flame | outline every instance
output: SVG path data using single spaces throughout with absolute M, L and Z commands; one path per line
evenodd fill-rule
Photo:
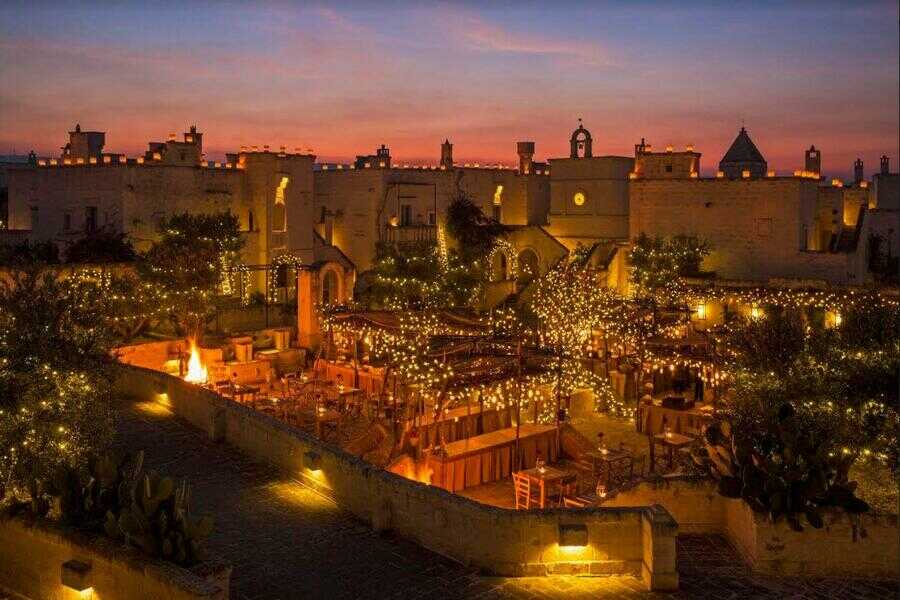
M 387 470 L 408 479 L 420 482 L 428 485 L 432 484 L 433 469 L 429 467 L 425 461 L 417 462 L 411 457 L 407 455 L 402 455 L 386 468 Z
M 195 342 L 191 341 L 191 351 L 188 363 L 188 371 L 184 378 L 185 381 L 198 384 L 205 384 L 208 380 L 208 372 L 206 368 L 201 362 L 199 353 Z

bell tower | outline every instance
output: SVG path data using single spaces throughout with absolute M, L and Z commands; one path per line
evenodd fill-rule
M 578 128 L 574 131 L 570 139 L 570 158 L 592 158 L 592 137 L 589 131 L 583 127 L 582 118 L 578 119 L 579 124 Z

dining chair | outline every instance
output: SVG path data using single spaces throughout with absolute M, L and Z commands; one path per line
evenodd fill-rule
M 515 502 L 516 511 L 521 508 L 527 509 L 531 508 L 532 503 L 536 504 L 540 501 L 534 497 L 536 490 L 532 490 L 530 479 L 525 475 L 515 471 L 512 475 L 514 484 Z
M 560 481 L 559 502 L 562 503 L 565 497 L 574 496 L 578 495 L 578 475 L 575 473 L 570 473 Z

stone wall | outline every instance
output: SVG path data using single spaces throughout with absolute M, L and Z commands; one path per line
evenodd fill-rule
M 721 497 L 712 485 L 702 480 L 664 479 L 654 482 L 646 482 L 617 496 L 604 505 L 611 506 L 661 505 L 677 520 L 679 532 L 724 534 L 755 572 L 780 575 L 896 577 L 900 574 L 900 534 L 897 515 L 863 515 L 859 528 L 855 528 L 849 517 L 839 511 L 825 516 L 826 526 L 819 530 L 805 526 L 803 532 L 794 532 L 784 521 L 774 525 L 763 515 L 755 514 L 744 501 Z
M 22 518 L 0 519 L 0 586 L 30 598 L 45 600 L 68 600 L 87 597 L 108 599 L 151 600 L 162 598 L 173 600 L 201 599 L 228 600 L 230 568 L 211 561 L 190 570 L 141 555 L 137 550 L 101 536 L 68 530 L 48 521 Z M 90 588 L 92 595 L 86 596 L 63 584 L 63 563 L 74 561 L 90 566 L 76 587 Z
M 484 505 L 431 486 L 412 481 L 386 471 L 267 416 L 218 395 L 159 372 L 123 365 L 119 382 L 120 393 L 161 403 L 218 441 L 228 443 L 256 459 L 278 467 L 288 475 L 334 499 L 338 505 L 380 530 L 391 530 L 431 550 L 489 573 L 503 576 L 548 575 L 560 573 L 591 574 L 629 574 L 641 577 L 649 589 L 674 589 L 678 586 L 675 565 L 675 540 L 678 525 L 662 507 L 566 510 L 561 509 L 518 511 Z
M 821 252 L 821 224 L 818 213 L 818 181 L 797 178 L 780 177 L 750 180 L 706 179 L 671 180 L 634 180 L 630 188 L 630 238 L 634 240 L 640 234 L 671 236 L 682 234 L 697 236 L 711 243 L 712 251 L 704 262 L 704 269 L 714 271 L 721 278 L 763 281 L 773 278 L 793 278 L 820 279 L 839 284 L 853 283 L 852 264 L 847 255 Z

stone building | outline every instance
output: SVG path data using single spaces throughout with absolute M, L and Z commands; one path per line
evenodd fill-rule
M 317 163 L 311 154 L 245 146 L 222 162 L 205 160 L 202 134 L 193 126 L 178 139 L 173 133 L 166 142 L 151 142 L 143 156 L 131 157 L 105 152 L 105 133 L 74 128 L 60 156 L 9 169 L 9 226 L 17 235 L 64 244 L 101 226 L 129 234 L 139 247 L 152 241 L 160 218 L 183 211 L 207 212 L 228 210 L 238 216 L 246 238 L 243 262 L 260 269 L 252 271 L 250 285 L 259 291 L 286 286 L 282 265 L 270 281 L 270 267 L 282 257 L 319 273 L 308 285 L 320 300 L 344 300 L 352 293 L 355 274 L 371 269 L 378 243 L 402 244 L 442 238 L 447 207 L 458 195 L 466 195 L 488 215 L 513 228 L 505 243 L 490 256 L 492 271 L 488 306 L 523 287 L 529 277 L 545 272 L 577 245 L 593 246 L 598 262 L 608 270 L 609 284 L 621 288 L 626 278 L 628 241 L 639 235 L 693 235 L 708 240 L 714 249 L 705 266 L 722 278 L 763 282 L 786 278 L 859 285 L 873 281 L 870 238 L 880 238 L 879 252 L 893 261 L 900 245 L 900 178 L 883 158 L 880 172 L 867 182 L 861 161 L 854 165 L 854 181 L 845 183 L 821 174 L 821 152 L 814 145 L 804 152 L 803 167 L 790 174 L 775 174 L 745 128 L 741 128 L 713 178 L 700 177 L 700 155 L 692 146 L 676 151 L 672 146 L 656 151 L 643 138 L 631 156 L 598 155 L 600 144 L 580 122 L 570 138 L 570 156 L 536 162 L 534 141 L 517 142 L 517 168 L 456 163 L 449 139 L 441 143 L 439 161 L 428 165 L 398 164 L 385 145 L 346 164 Z

